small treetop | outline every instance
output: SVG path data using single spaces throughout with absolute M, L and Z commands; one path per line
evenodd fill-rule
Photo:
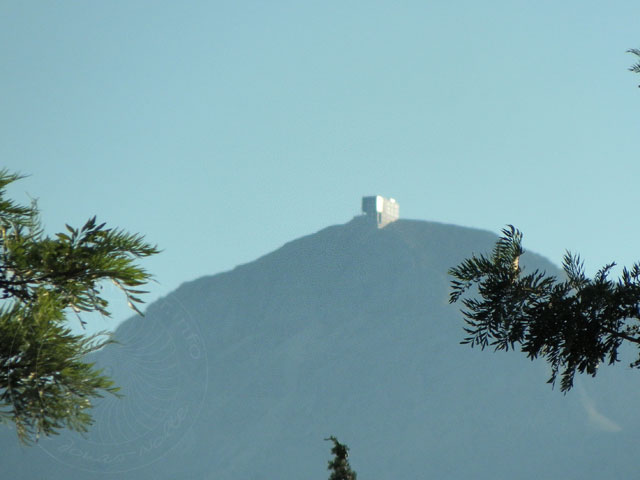
M 334 458 L 328 462 L 328 469 L 332 472 L 328 480 L 356 480 L 357 474 L 351 468 L 348 459 L 348 453 L 349 449 L 347 445 L 340 443 L 335 436 L 331 436 L 325 441 L 332 441 L 333 445 L 331 452 L 334 456 Z

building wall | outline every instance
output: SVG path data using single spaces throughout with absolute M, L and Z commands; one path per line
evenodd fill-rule
M 364 214 L 377 224 L 377 228 L 382 228 L 391 222 L 396 221 L 399 217 L 399 204 L 392 198 L 388 199 L 379 195 L 362 197 L 362 210 Z

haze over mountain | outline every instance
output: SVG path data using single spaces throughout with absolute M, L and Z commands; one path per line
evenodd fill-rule
M 459 307 L 448 305 L 448 269 L 470 255 L 490 250 L 497 236 L 485 231 L 423 221 L 400 220 L 380 230 L 360 216 L 351 221 L 293 241 L 271 253 L 231 271 L 190 281 L 163 299 L 150 305 L 144 318 L 134 317 L 120 325 L 115 335 L 120 343 L 97 353 L 96 360 L 122 387 L 123 399 L 106 398 L 94 409 L 96 424 L 85 437 L 67 433 L 30 448 L 19 447 L 13 431 L 2 429 L 3 478 L 46 479 L 90 478 L 152 480 L 197 479 L 227 480 L 325 478 L 330 445 L 322 440 L 332 434 L 351 447 L 351 464 L 362 480 L 405 479 L 627 479 L 636 476 L 638 461 L 634 451 L 640 428 L 638 374 L 621 365 L 604 369 L 597 379 L 579 378 L 575 389 L 565 396 L 545 384 L 549 371 L 544 363 L 527 361 L 520 353 L 489 353 L 458 344 L 464 335 Z M 557 268 L 538 255 L 525 253 L 523 267 L 557 273 Z

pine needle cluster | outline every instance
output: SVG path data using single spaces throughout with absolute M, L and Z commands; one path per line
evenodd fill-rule
M 84 433 L 93 421 L 89 412 L 92 399 L 107 393 L 116 395 L 118 390 L 112 381 L 84 359 L 86 355 L 113 341 L 105 332 L 89 336 L 73 334 L 67 326 L 67 312 L 75 312 L 80 322 L 82 312 L 98 312 L 109 317 L 108 302 L 101 294 L 102 282 L 111 281 L 122 291 L 130 307 L 139 313 L 140 295 L 147 292 L 140 289 L 150 278 L 150 274 L 136 264 L 138 259 L 158 253 L 158 248 L 145 242 L 143 237 L 108 228 L 91 217 L 79 230 L 67 225 L 66 231 L 51 237 L 45 235 L 41 226 L 37 204 L 20 205 L 6 197 L 6 186 L 22 177 L 1 169 L 0 179 L 0 420 L 15 425 L 19 440 L 28 444 L 45 435 L 57 434 L 63 427 Z
M 601 363 L 613 364 L 619 361 L 618 352 L 621 345 L 626 342 L 640 347 L 640 264 L 633 265 L 630 269 L 624 268 L 619 279 L 611 280 L 608 275 L 615 264 L 606 265 L 592 278 L 586 277 L 583 264 L 579 257 L 567 252 L 562 265 L 567 279 L 560 279 L 537 270 L 527 274 L 517 261 L 524 251 L 521 246 L 522 234 L 511 225 L 503 230 L 491 256 L 474 255 L 449 271 L 452 277 L 450 303 L 462 302 L 467 336 L 461 343 L 482 348 L 493 347 L 497 350 L 509 350 L 517 347 L 531 359 L 542 357 L 550 364 L 552 373 L 548 383 L 554 384 L 559 375 L 561 391 L 566 392 L 572 388 L 576 372 L 595 376 Z M 631 367 L 640 367 L 640 356 Z

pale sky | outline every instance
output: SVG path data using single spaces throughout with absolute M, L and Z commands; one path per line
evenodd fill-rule
M 60 231 L 66 222 L 79 227 L 90 217 L 145 235 L 165 251 L 144 264 L 156 276 L 148 302 L 170 292 L 185 281 L 231 269 L 267 253 L 296 238 L 357 216 L 362 195 L 380 194 L 398 199 L 401 218 L 433 220 L 495 231 L 512 222 L 524 232 L 525 248 L 543 254 L 559 265 L 566 248 L 583 255 L 589 274 L 610 260 L 628 265 L 640 259 L 638 246 L 640 77 L 626 70 L 636 59 L 625 50 L 640 47 L 640 2 L 634 1 L 340 1 L 67 1 L 59 2 L 0 1 L 0 151 L 3 166 L 30 176 L 11 188 L 11 195 L 23 203 L 37 197 L 48 232 Z M 130 315 L 117 295 L 113 321 L 96 320 L 98 328 L 112 328 Z

